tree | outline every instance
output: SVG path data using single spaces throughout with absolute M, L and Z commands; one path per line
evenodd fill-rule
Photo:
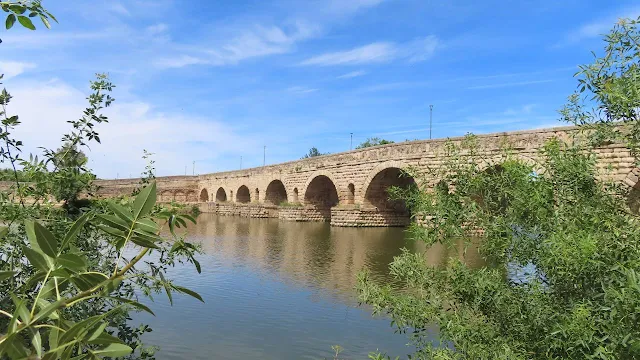
M 356 149 L 361 149 L 369 147 L 382 145 L 391 144 L 395 142 L 393 141 L 388 140 L 377 138 L 379 137 L 375 137 L 371 138 L 368 138 L 368 139 L 357 146 Z
M 13 187 L 0 193 L 0 313 L 0 359 L 48 359 L 153 358 L 153 350 L 144 346 L 140 336 L 151 330 L 146 324 L 136 328 L 129 325 L 131 311 L 152 311 L 138 301 L 138 297 L 164 291 L 172 304 L 172 293 L 183 293 L 202 300 L 197 293 L 175 284 L 166 276 L 168 268 L 178 263 L 189 262 L 200 272 L 200 265 L 194 256 L 200 250 L 176 235 L 175 228 L 186 226 L 187 221 L 196 222 L 192 216 L 179 209 L 156 206 L 156 182 L 149 182 L 135 197 L 94 201 L 88 208 L 64 212 L 45 201 L 52 194 L 70 204 L 81 192 L 90 193 L 94 176 L 86 167 L 86 158 L 81 149 L 93 141 L 100 142 L 97 125 L 108 122 L 102 110 L 113 102 L 110 93 L 114 87 L 106 75 L 98 74 L 96 80 L 91 82 L 92 93 L 88 97 L 89 105 L 79 120 L 68 121 L 74 129 L 63 136 L 61 149 L 55 150 L 42 148 L 44 157 L 22 157 L 22 141 L 13 138 L 13 131 L 20 123 L 18 115 L 8 114 L 11 96 L 5 88 L 0 93 L 0 162 L 11 166 Z M 7 13 L 7 29 L 16 21 L 32 30 L 33 24 L 24 14 L 30 10 L 29 17 L 40 16 L 46 26 L 53 16 L 41 7 L 39 1 L 0 2 L 0 8 Z M 126 248 L 138 250 L 137 255 L 129 259 L 122 257 Z M 157 252 L 153 259 L 147 256 L 152 248 Z
M 321 153 L 316 147 L 312 147 L 309 151 L 307 155 L 306 153 L 301 159 L 305 159 L 315 157 L 330 154 L 328 153 Z
M 365 273 L 359 276 L 358 287 L 362 301 L 373 306 L 375 311 L 388 313 L 399 330 L 409 332 L 417 350 L 415 358 L 430 359 L 640 359 L 640 255 L 640 229 L 638 216 L 630 212 L 625 202 L 626 189 L 600 179 L 593 146 L 614 141 L 624 141 L 637 153 L 640 48 L 636 21 L 621 21 L 607 37 L 606 56 L 580 69 L 578 91 L 587 95 L 574 94 L 562 112 L 564 118 L 581 126 L 581 131 L 570 142 L 550 141 L 541 152 L 539 164 L 528 164 L 511 155 L 508 148 L 504 149 L 504 161 L 486 170 L 480 164 L 487 162 L 477 150 L 474 137 L 470 136 L 459 146 L 448 143 L 443 168 L 423 173 L 408 169 L 413 176 L 441 180 L 433 189 L 391 189 L 392 197 L 404 199 L 422 224 L 410 227 L 413 237 L 431 245 L 439 243 L 455 248 L 461 242 L 465 245 L 460 257 L 477 247 L 486 264 L 474 269 L 459 259 L 451 259 L 443 268 L 429 267 L 421 254 L 404 253 L 394 259 L 389 270 L 408 288 L 400 291 L 384 284 L 378 284 Z M 432 336 L 434 326 L 440 331 L 437 337 Z M 585 110 L 587 104 L 593 105 L 595 110 Z

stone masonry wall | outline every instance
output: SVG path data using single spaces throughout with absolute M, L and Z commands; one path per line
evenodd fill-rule
M 277 195 L 278 201 L 308 205 L 324 206 L 317 197 L 327 196 L 327 204 L 334 205 L 333 191 L 324 177 L 328 178 L 337 191 L 338 203 L 328 215 L 328 209 L 323 209 L 322 220 L 330 219 L 335 226 L 373 226 L 383 224 L 387 226 L 403 223 L 402 209 L 395 207 L 396 217 L 386 212 L 391 208 L 379 201 L 385 194 L 386 188 L 394 182 L 386 174 L 397 174 L 396 169 L 411 167 L 419 169 L 438 169 L 446 159 L 445 146 L 448 141 L 459 145 L 464 138 L 426 140 L 397 143 L 248 169 L 192 176 L 161 177 L 157 179 L 159 201 L 199 202 L 203 203 L 215 201 L 216 193 L 224 193 L 228 202 L 222 204 L 235 204 L 238 190 L 245 187 L 249 189 L 249 198 L 242 198 L 251 207 L 266 205 L 265 199 L 272 199 Z M 484 157 L 482 166 L 489 167 L 504 159 L 504 147 L 508 146 L 514 156 L 530 164 L 539 172 L 545 171 L 538 162 L 540 150 L 546 141 L 554 137 L 567 141 L 576 131 L 575 127 L 556 128 L 491 134 L 477 136 L 478 150 Z M 621 182 L 630 187 L 640 188 L 630 152 L 623 144 L 611 144 L 597 149 L 598 167 L 601 177 Z M 101 180 L 101 196 L 112 196 L 130 192 L 135 186 L 137 179 Z M 313 217 L 309 210 L 279 208 L 280 219 L 296 220 Z M 268 186 L 282 181 L 286 193 L 284 197 L 273 193 L 278 186 Z M 229 214 L 242 213 L 242 211 L 221 206 L 215 212 Z M 431 186 L 439 179 L 416 179 L 417 184 Z M 358 205 L 362 210 L 342 210 L 347 205 Z M 312 181 L 322 176 L 323 181 Z M 365 210 L 373 206 L 376 211 Z M 243 210 L 250 216 L 251 210 Z

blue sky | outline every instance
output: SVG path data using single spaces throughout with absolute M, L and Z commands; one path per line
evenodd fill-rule
M 103 143 L 90 147 L 90 165 L 101 178 L 135 176 L 143 170 L 142 149 L 154 152 L 159 176 L 192 173 L 192 161 L 196 161 L 196 173 L 238 169 L 241 156 L 243 168 L 262 165 L 265 144 L 268 164 L 301 158 L 313 145 L 323 152 L 348 151 L 352 132 L 354 145 L 375 136 L 397 141 L 428 138 L 429 104 L 434 104 L 433 138 L 564 125 L 558 122 L 557 111 L 577 86 L 573 77 L 578 65 L 592 61 L 591 50 L 601 52 L 603 44 L 600 34 L 606 33 L 619 17 L 640 16 L 640 7 L 632 1 L 509 1 L 348 0 L 204 1 L 154 0 L 104 1 L 43 1 L 60 22 L 51 29 L 0 31 L 0 72 L 6 73 L 4 84 L 15 97 L 9 112 L 19 114 L 23 124 L 16 134 L 26 142 L 25 152 L 34 151 L 41 145 L 56 147 L 69 119 L 77 118 L 85 104 L 89 81 L 95 72 L 108 72 L 117 87 L 114 96 L 117 100 L 108 113 L 112 122 L 99 127 Z

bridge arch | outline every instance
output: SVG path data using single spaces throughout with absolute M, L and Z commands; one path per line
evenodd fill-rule
M 280 179 L 273 179 L 268 185 L 265 192 L 265 202 L 275 205 L 278 205 L 288 200 L 287 193 L 286 189 L 283 183 Z
M 227 200 L 227 195 L 225 190 L 223 187 L 219 187 L 216 193 L 216 202 L 226 202 Z
M 304 199 L 305 205 L 310 205 L 317 208 L 328 209 L 339 204 L 339 198 L 336 183 L 333 179 L 334 179 L 333 175 L 325 171 L 320 171 L 315 173 L 310 177 L 305 186 Z
M 236 202 L 243 203 L 248 203 L 251 201 L 251 197 L 249 189 L 246 185 L 241 185 L 238 189 L 236 193 Z
M 200 202 L 207 202 L 209 201 L 209 197 L 208 190 L 205 188 L 203 188 L 200 192 L 199 198 Z
M 363 192 L 362 203 L 366 206 L 374 207 L 381 211 L 385 211 L 403 213 L 407 211 L 404 202 L 400 200 L 389 200 L 388 189 L 393 186 L 404 188 L 417 184 L 414 178 L 403 174 L 403 170 L 407 168 L 407 164 L 397 161 L 393 161 L 380 164 L 371 172 L 364 183 Z

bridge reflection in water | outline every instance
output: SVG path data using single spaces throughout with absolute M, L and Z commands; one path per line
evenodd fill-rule
M 346 349 L 345 358 L 365 359 L 368 352 L 377 349 L 402 356 L 411 352 L 406 346 L 407 337 L 394 334 L 388 319 L 372 317 L 369 308 L 358 305 L 354 288 L 357 272 L 367 267 L 376 281 L 391 283 L 387 265 L 406 247 L 415 252 L 424 252 L 428 262 L 435 265 L 443 264 L 449 256 L 457 256 L 455 250 L 438 247 L 427 250 L 421 242 L 410 242 L 401 228 L 337 228 L 325 223 L 303 223 L 279 221 L 275 219 L 255 219 L 236 217 L 221 217 L 202 213 L 197 224 L 189 229 L 189 240 L 202 244 L 205 254 L 200 256 L 203 272 L 199 276 L 189 264 L 171 270 L 170 276 L 175 282 L 199 292 L 205 300 L 204 304 L 185 296 L 176 296 L 174 308 L 168 306 L 161 295 L 157 303 L 151 304 L 158 317 L 139 315 L 139 319 L 152 325 L 154 331 L 146 336 L 146 341 L 163 346 L 159 359 L 253 359 L 310 359 L 331 358 L 331 345 L 339 344 Z M 477 265 L 480 261 L 473 250 L 468 250 L 467 261 Z
M 190 240 L 201 243 L 206 253 L 224 257 L 225 259 L 247 263 L 260 268 L 275 272 L 287 278 L 320 287 L 333 293 L 348 298 L 354 298 L 354 289 L 357 272 L 367 268 L 374 278 L 384 282 L 391 282 L 388 266 L 395 256 L 401 255 L 403 246 L 411 251 L 424 253 L 428 263 L 434 265 L 443 265 L 450 256 L 462 257 L 463 248 L 462 244 L 454 248 L 437 245 L 427 249 L 424 243 L 410 240 L 404 229 L 396 228 L 349 228 L 331 227 L 325 223 L 315 222 L 307 223 L 285 222 L 274 219 L 254 219 L 221 217 L 209 214 L 202 214 L 197 225 L 190 229 Z M 471 264 L 479 264 L 481 260 L 475 249 L 469 249 L 464 260 Z

